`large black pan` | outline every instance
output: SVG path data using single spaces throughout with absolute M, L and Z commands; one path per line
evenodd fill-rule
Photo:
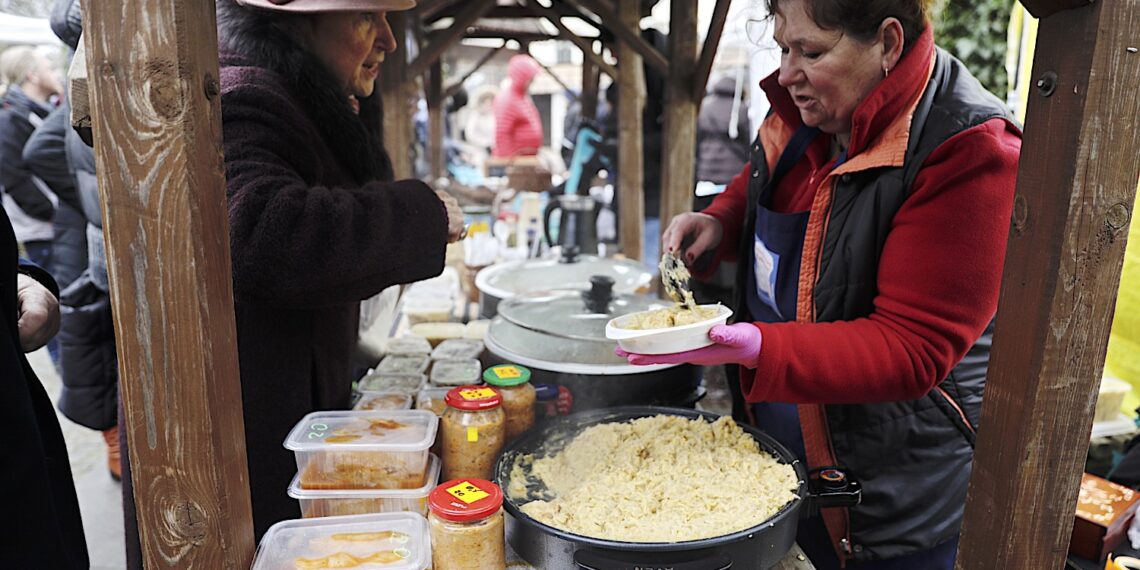
M 781 561 L 793 545 L 799 518 L 822 507 L 857 505 L 860 495 L 858 482 L 844 480 L 844 485 L 831 484 L 826 491 L 815 492 L 816 479 L 809 480 L 807 470 L 789 451 L 769 436 L 750 426 L 741 425 L 763 449 L 794 468 L 799 479 L 797 497 L 767 521 L 742 531 L 714 538 L 674 543 L 634 543 L 599 539 L 572 534 L 534 520 L 519 509 L 520 503 L 507 497 L 503 504 L 509 515 L 507 523 L 507 539 L 516 552 L 535 567 L 545 570 L 623 570 L 671 568 L 675 570 L 723 570 L 728 569 L 767 570 Z M 655 407 L 622 407 L 591 411 L 553 420 L 508 445 L 496 466 L 496 481 L 506 490 L 510 487 L 512 469 L 518 456 L 530 454 L 546 455 L 557 451 L 585 428 L 602 423 L 622 422 L 663 414 L 714 421 L 718 415 L 686 409 Z

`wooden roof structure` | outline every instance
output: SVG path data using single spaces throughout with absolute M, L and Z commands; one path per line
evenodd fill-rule
M 146 568 L 248 568 L 254 553 L 234 323 L 213 0 L 122 0 L 89 4 L 84 14 L 88 82 L 118 347 L 121 390 Z M 1140 28 L 1140 0 L 1022 0 L 1032 13 L 1042 17 L 1033 72 L 1037 86 L 1030 99 L 988 384 L 957 565 L 960 570 L 1061 567 L 1068 542 L 1140 168 L 1140 99 L 1130 93 L 1140 81 L 1140 57 L 1135 30 Z M 706 74 L 728 6 L 721 6 L 703 50 L 698 52 L 695 1 L 672 0 L 671 54 L 659 54 L 637 37 L 638 0 L 566 0 L 545 8 L 590 20 L 617 40 L 609 43 L 624 107 L 620 120 L 622 184 L 640 190 L 640 113 L 631 112 L 644 95 L 640 61 L 668 70 L 669 80 L 662 217 L 687 210 L 692 170 L 697 86 Z M 439 56 L 482 16 L 502 9 L 492 0 L 425 0 L 416 12 L 396 17 L 428 17 L 452 9 L 455 25 L 432 38 L 414 61 L 383 67 L 384 96 L 401 96 L 410 78 L 436 67 Z M 397 105 L 387 105 L 386 134 L 410 122 Z M 623 209 L 641 214 L 640 192 L 623 197 Z M 640 253 L 640 238 L 623 232 L 622 245 Z

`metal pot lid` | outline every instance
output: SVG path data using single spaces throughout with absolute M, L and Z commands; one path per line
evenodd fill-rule
M 541 259 L 506 262 L 492 265 L 480 270 L 476 277 L 476 285 L 479 290 L 500 299 L 506 299 L 521 293 L 559 289 L 589 289 L 589 277 L 596 275 L 606 275 L 614 279 L 616 292 L 632 293 L 647 289 L 653 278 L 653 274 L 636 261 L 612 259 L 586 255 L 580 255 L 572 262 L 564 262 L 559 259 Z
M 629 313 L 666 307 L 670 303 L 640 295 L 614 294 L 608 290 L 614 284 L 608 278 L 595 276 L 591 291 L 558 290 L 529 293 L 503 301 L 498 308 L 499 316 L 491 325 L 487 336 L 505 356 L 520 357 L 539 364 L 542 369 L 589 374 L 624 374 L 646 372 L 652 367 L 633 366 L 613 352 L 618 343 L 605 337 L 605 326 L 610 319 Z M 658 366 L 655 370 L 670 366 Z

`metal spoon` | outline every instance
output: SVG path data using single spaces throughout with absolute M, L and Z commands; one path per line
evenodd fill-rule
M 696 306 L 692 294 L 688 288 L 687 282 L 691 275 L 686 266 L 671 252 L 665 251 L 659 264 L 662 281 L 666 292 L 673 300 L 686 306 L 690 310 L 695 310 Z

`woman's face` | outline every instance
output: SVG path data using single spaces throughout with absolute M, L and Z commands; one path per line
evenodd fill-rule
M 774 37 L 782 51 L 778 82 L 789 91 L 805 125 L 817 127 L 824 133 L 849 137 L 854 110 L 884 76 L 884 55 L 883 42 L 877 38 L 869 43 L 860 42 L 838 30 L 824 30 L 814 23 L 808 12 L 807 0 L 781 0 L 775 19 L 776 24 Z
M 314 14 L 311 19 L 312 31 L 312 50 L 344 87 L 347 95 L 366 97 L 372 94 L 377 76 L 386 53 L 394 51 L 397 46 L 384 12 L 328 12 Z

